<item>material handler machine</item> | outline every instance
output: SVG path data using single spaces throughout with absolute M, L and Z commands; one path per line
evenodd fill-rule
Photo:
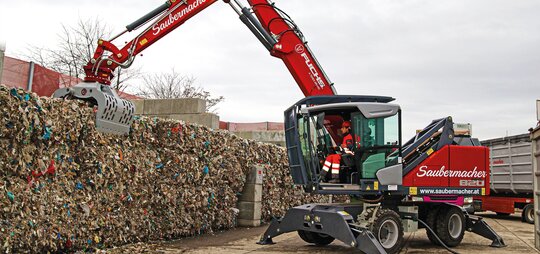
M 447 248 L 458 245 L 462 241 L 465 231 L 473 232 L 491 240 L 491 247 L 504 247 L 504 241 L 480 217 L 469 215 L 461 208 L 463 204 L 472 202 L 472 197 L 489 194 L 489 178 L 488 149 L 479 145 L 478 140 L 466 135 L 456 135 L 451 116 L 435 120 L 406 143 L 402 144 L 401 110 L 399 105 L 391 103 L 395 98 L 379 96 L 338 95 L 329 79 L 311 52 L 301 31 L 289 16 L 269 0 L 247 0 L 249 7 L 245 7 L 237 0 L 223 0 L 239 15 L 240 19 L 273 56 L 282 59 L 306 97 L 285 110 L 286 142 L 291 174 L 295 184 L 302 186 L 306 192 L 333 195 L 351 195 L 356 202 L 345 204 L 307 204 L 289 209 L 282 218 L 275 218 L 261 238 L 260 244 L 270 244 L 275 236 L 295 230 L 305 242 L 325 246 L 337 239 L 366 253 L 398 253 L 404 243 L 403 234 L 425 228 L 430 241 Z M 109 85 L 116 67 L 128 68 L 138 54 L 192 17 L 218 0 L 170 0 L 126 27 L 125 31 L 108 41 L 100 39 L 93 57 L 84 67 L 86 77 L 83 83 L 56 91 L 54 97 L 88 100 L 97 106 L 96 128 L 101 131 L 118 134 L 128 133 L 133 119 L 134 108 L 131 102 L 121 99 Z M 322 170 L 326 156 L 340 152 L 336 149 L 341 142 L 339 128 L 345 120 L 351 123 L 350 133 L 354 142 L 333 168 L 339 172 L 339 180 L 330 182 L 323 177 Z M 146 25 L 143 31 L 120 49 L 111 42 L 125 33 Z

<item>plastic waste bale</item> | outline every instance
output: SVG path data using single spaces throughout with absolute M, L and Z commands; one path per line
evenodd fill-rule
M 273 216 L 281 216 L 289 207 L 309 202 L 325 202 L 324 197 L 305 194 L 292 184 L 285 150 L 278 146 L 242 139 L 226 131 L 217 131 L 201 126 L 178 121 L 139 117 L 134 122 L 128 136 L 117 136 L 96 132 L 94 125 L 94 110 L 82 101 L 67 101 L 43 97 L 20 90 L 0 86 L 0 252 L 67 252 L 108 248 L 129 243 L 171 239 L 228 229 L 236 226 L 237 202 L 249 169 L 255 164 L 264 165 L 263 219 L 268 220 Z

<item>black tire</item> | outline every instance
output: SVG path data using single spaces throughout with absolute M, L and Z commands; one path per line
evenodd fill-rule
M 532 204 L 528 204 L 523 208 L 522 215 L 522 221 L 530 224 L 534 224 L 534 205 Z
M 434 207 L 429 210 L 427 214 L 425 223 L 435 232 L 437 232 L 436 229 L 436 221 L 439 210 L 439 207 Z M 437 240 L 435 236 L 430 230 L 426 228 L 426 233 L 431 243 L 437 245 L 441 245 L 439 241 Z
M 297 231 L 301 239 L 308 243 L 315 243 L 313 237 L 312 239 L 311 234 L 307 234 L 308 231 L 300 230 Z
M 382 209 L 377 209 L 377 214 L 373 222 L 369 227 L 373 234 L 376 238 L 381 244 L 388 254 L 400 253 L 399 252 L 404 244 L 404 240 L 403 236 L 404 232 L 402 222 L 400 217 L 395 211 L 388 209 Z M 369 210 L 367 218 L 371 218 L 373 212 Z
M 496 212 L 497 216 L 508 216 L 511 214 L 509 213 Z
M 308 243 L 314 244 L 319 246 L 323 246 L 327 245 L 331 243 L 335 240 L 335 238 L 329 235 L 313 232 L 301 230 L 298 230 L 298 234 L 302 240 L 303 240 Z
M 451 206 L 445 206 L 440 209 L 438 214 L 436 223 L 436 227 L 435 231 L 443 243 L 449 247 L 454 247 L 460 244 L 463 239 L 465 230 L 465 217 L 461 209 L 457 207 Z

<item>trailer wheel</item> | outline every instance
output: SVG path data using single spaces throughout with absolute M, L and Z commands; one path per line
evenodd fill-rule
M 311 243 L 316 245 L 323 246 L 327 245 L 331 243 L 335 240 L 335 238 L 329 235 L 325 234 L 307 231 L 302 230 L 298 230 L 298 233 L 301 239 L 308 243 Z
M 449 209 L 444 209 L 440 210 L 436 223 L 436 227 L 435 231 L 444 244 L 450 247 L 454 247 L 460 244 L 464 236 L 465 228 L 465 218 L 463 212 L 458 208 L 450 205 Z
M 438 232 L 436 230 L 436 223 L 437 215 L 439 211 L 439 207 L 433 207 L 433 208 L 429 210 L 426 219 L 426 223 L 434 232 Z M 432 232 L 426 228 L 426 233 L 430 242 L 436 245 L 440 245 L 440 243 Z
M 404 242 L 403 236 L 404 232 L 402 222 L 400 217 L 395 211 L 388 209 L 377 209 L 377 214 L 373 222 L 369 227 L 374 235 L 381 244 L 388 254 L 398 253 L 400 250 Z
M 534 224 L 534 205 L 532 204 L 528 204 L 523 208 L 522 215 L 522 221 L 530 224 Z

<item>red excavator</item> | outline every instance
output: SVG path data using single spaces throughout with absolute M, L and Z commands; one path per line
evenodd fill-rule
M 305 242 L 318 245 L 327 245 L 337 239 L 366 253 L 398 253 L 404 242 L 403 233 L 425 228 L 430 241 L 446 248 L 457 246 L 462 240 L 466 230 L 492 240 L 491 247 L 504 247 L 504 240 L 479 217 L 470 215 L 461 206 L 472 203 L 472 197 L 487 195 L 489 191 L 489 151 L 468 134 L 455 131 L 451 116 L 435 120 L 402 145 L 401 110 L 392 97 L 356 95 L 337 95 L 332 84 L 311 52 L 300 29 L 288 15 L 269 0 L 248 0 L 249 8 L 236 1 L 223 0 L 239 15 L 240 19 L 273 56 L 282 59 L 306 97 L 285 110 L 286 143 L 291 175 L 295 184 L 302 186 L 306 192 L 333 195 L 350 195 L 353 202 L 346 204 L 307 204 L 289 209 L 283 217 L 274 219 L 260 240 L 259 244 L 270 244 L 275 236 L 295 230 Z M 101 131 L 119 134 L 128 134 L 133 118 L 134 108 L 131 102 L 121 99 L 109 85 L 115 69 L 119 67 L 128 68 L 138 54 L 192 17 L 218 0 L 170 0 L 128 26 L 126 30 L 108 41 L 100 39 L 93 57 L 84 68 L 86 75 L 83 83 L 56 91 L 54 97 L 88 100 L 97 105 L 96 128 Z M 125 33 L 138 29 L 146 24 L 144 30 L 121 49 L 111 42 Z M 350 137 L 347 147 L 341 147 L 345 126 Z M 336 178 L 329 180 L 324 167 L 331 167 Z M 327 158 L 337 153 L 339 160 L 328 164 Z

